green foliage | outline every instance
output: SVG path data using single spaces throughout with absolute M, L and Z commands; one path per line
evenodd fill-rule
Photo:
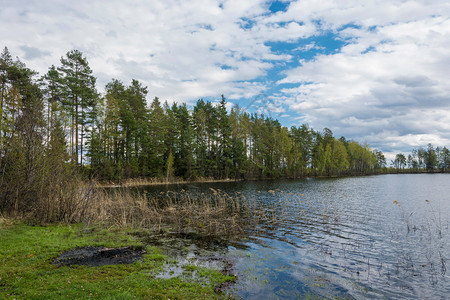
M 51 66 L 46 74 L 38 81 L 33 79 L 34 72 L 28 69 L 19 61 L 14 62 L 6 48 L 2 54 L 0 74 L 1 81 L 0 156 L 0 167 L 5 159 L 9 160 L 11 169 L 1 172 L 18 172 L 16 176 L 23 177 L 30 174 L 29 169 L 39 170 L 40 178 L 52 175 L 49 166 L 56 163 L 59 174 L 68 174 L 73 171 L 63 171 L 63 166 L 79 166 L 79 173 L 104 180 L 117 180 L 140 177 L 151 177 L 169 180 L 180 178 L 191 180 L 196 179 L 215 179 L 294 178 L 308 176 L 329 176 L 372 173 L 384 167 L 385 159 L 380 151 L 374 152 L 367 146 L 344 138 L 336 139 L 330 129 L 326 128 L 321 132 L 315 131 L 306 124 L 288 129 L 272 118 L 256 114 L 248 114 L 235 105 L 229 112 L 224 95 L 215 103 L 199 99 L 190 111 L 185 104 L 170 106 L 156 98 L 148 106 L 146 100 L 148 89 L 138 81 L 133 79 L 128 87 L 114 78 L 105 86 L 105 95 L 101 98 L 96 90 L 94 77 L 87 60 L 79 50 L 69 51 L 62 59 L 59 67 Z M 429 149 L 420 152 L 422 163 L 432 170 L 438 167 L 447 168 L 449 159 L 448 150 L 439 156 Z M 8 195 L 15 192 L 8 190 Z
M 400 153 L 396 155 L 394 162 L 394 166 L 398 169 L 402 169 L 406 166 L 407 162 L 406 157 L 401 153 Z
M 83 159 L 85 143 L 84 139 L 90 140 L 90 132 L 97 116 L 96 113 L 96 108 L 98 100 L 98 94 L 95 87 L 96 78 L 93 76 L 87 60 L 79 50 L 72 50 L 67 53 L 65 57 L 61 57 L 61 65 L 58 69 L 59 75 L 57 78 L 54 67 L 50 68 L 48 75 L 52 79 L 49 81 L 61 82 L 61 95 L 60 99 L 61 105 L 69 119 L 67 125 L 70 129 L 71 134 L 70 145 L 70 151 L 73 161 L 77 164 L 83 165 Z
M 407 172 L 446 172 L 450 171 L 450 151 L 445 147 L 434 147 L 430 142 L 426 148 L 421 147 L 412 150 L 411 154 L 406 158 L 404 154 L 400 153 L 397 154 L 394 160 L 391 161 L 392 166 L 398 170 L 401 169 L 405 171 L 406 166 L 408 167 Z

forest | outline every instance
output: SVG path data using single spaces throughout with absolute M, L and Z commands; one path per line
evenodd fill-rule
M 134 78 L 128 85 L 114 78 L 107 84 L 103 95 L 97 91 L 95 78 L 87 60 L 79 50 L 71 50 L 61 57 L 59 66 L 50 66 L 46 74 L 40 76 L 17 58 L 13 59 L 6 46 L 0 55 L 0 77 L 1 87 L 0 110 L 0 191 L 1 197 L 0 210 L 19 211 L 37 199 L 59 199 L 58 207 L 66 205 L 67 210 L 72 209 L 69 198 L 78 192 L 80 183 L 93 179 L 100 182 L 118 182 L 132 178 L 154 179 L 165 182 L 202 180 L 239 180 L 375 174 L 392 171 L 386 168 L 386 159 L 382 152 L 343 137 L 336 138 L 328 127 L 319 132 L 305 124 L 289 128 L 282 126 L 278 120 L 263 115 L 247 112 L 237 105 L 228 111 L 224 95 L 216 103 L 199 99 L 192 108 L 182 104 L 162 102 L 157 98 L 147 103 L 148 88 Z M 396 171 L 404 171 L 406 166 L 415 171 L 448 170 L 450 157 L 447 147 L 434 149 L 430 144 L 427 149 L 420 148 L 407 157 L 399 153 L 391 163 Z
M 195 179 L 210 178 L 222 179 L 229 178 L 237 179 L 270 178 L 371 173 L 385 164 L 382 153 L 372 151 L 369 147 L 344 138 L 336 139 L 330 129 L 325 128 L 322 132 L 316 131 L 305 124 L 288 129 L 272 118 L 244 111 L 236 105 L 228 112 L 224 95 L 216 104 L 199 99 L 191 110 L 186 104 L 169 104 L 155 97 L 148 106 L 146 99 L 148 89 L 134 78 L 129 85 L 113 78 L 106 86 L 104 96 L 97 92 L 95 78 L 87 60 L 79 50 L 72 50 L 62 57 L 59 66 L 51 66 L 46 74 L 38 78 L 36 73 L 25 66 L 19 59 L 14 60 L 6 47 L 1 55 L 1 146 L 0 164 L 3 173 L 7 172 L 7 165 L 27 168 L 39 155 L 40 159 L 60 157 L 65 162 L 77 166 L 84 175 L 101 179 L 119 179 L 137 177 L 146 177 Z
M 448 172 L 450 169 L 450 150 L 446 147 L 435 147 L 430 143 L 425 147 L 420 147 L 412 150 L 411 153 L 406 156 L 402 153 L 398 153 L 395 158 L 391 163 L 393 167 L 398 171 L 407 172 L 424 172 L 422 171 L 431 172 Z

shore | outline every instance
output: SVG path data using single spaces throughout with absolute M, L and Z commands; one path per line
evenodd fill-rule
M 145 186 L 156 185 L 166 185 L 179 184 L 200 183 L 209 183 L 232 182 L 236 182 L 244 180 L 230 179 L 212 179 L 212 178 L 192 180 L 175 179 L 165 180 L 167 179 L 149 178 L 132 178 L 130 179 L 126 179 L 122 181 L 116 182 L 97 182 L 94 184 L 98 187 L 108 188 L 123 187 Z
M 216 299 L 227 298 L 220 288 L 234 281 L 235 277 L 218 269 L 207 268 L 189 261 L 183 263 L 163 253 L 160 248 L 145 244 L 140 237 L 147 233 L 128 229 L 111 230 L 97 227 L 86 227 L 81 224 L 75 225 L 30 226 L 16 220 L 0 218 L 0 233 L 2 240 L 0 247 L 0 298 L 23 299 L 37 298 L 54 299 L 80 298 L 99 299 L 109 298 L 114 299 Z M 88 264 L 76 264 L 80 257 L 60 263 L 59 258 L 68 250 L 80 253 L 85 249 L 98 252 L 97 256 L 89 255 L 90 259 L 100 256 L 104 258 L 113 252 L 116 257 L 121 252 L 128 253 L 134 249 L 138 258 L 132 262 L 92 266 Z M 181 275 L 161 277 L 157 274 L 164 273 L 166 268 L 175 264 L 181 271 Z
M 247 181 L 270 180 L 297 180 L 309 178 L 341 178 L 348 177 L 369 176 L 376 175 L 399 174 L 429 174 L 450 173 L 439 170 L 424 170 L 402 169 L 387 168 L 380 171 L 375 172 L 361 173 L 333 175 L 328 176 L 326 175 L 315 175 L 311 174 L 298 177 L 266 178 L 268 177 L 258 178 L 235 179 L 231 178 L 224 179 L 202 178 L 191 180 L 185 180 L 181 178 L 161 179 L 163 178 L 131 178 L 118 181 L 95 182 L 95 186 L 104 188 L 127 187 L 141 186 L 160 185 L 184 184 L 195 183 L 210 183 L 233 182 Z

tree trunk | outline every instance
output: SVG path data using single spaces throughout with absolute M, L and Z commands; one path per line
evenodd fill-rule
M 83 164 L 83 149 L 84 133 L 84 121 L 81 127 L 81 135 L 80 154 L 80 162 L 82 166 Z M 82 120 L 84 120 L 84 114 L 83 116 L 84 111 L 83 106 L 81 106 L 81 110 Z
M 78 128 L 78 121 L 79 123 L 78 116 L 78 97 L 76 94 L 75 99 L 75 149 L 76 161 L 78 165 L 78 133 L 79 135 Z

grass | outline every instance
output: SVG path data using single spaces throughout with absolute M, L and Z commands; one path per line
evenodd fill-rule
M 57 266 L 51 262 L 64 251 L 78 247 L 93 246 L 118 247 L 142 244 L 134 233 L 126 230 L 111 231 L 95 228 L 86 228 L 82 225 L 66 225 L 32 226 L 2 218 L 0 222 L 0 299 L 7 299 L 144 299 L 217 299 L 224 298 L 224 294 L 217 294 L 213 289 L 218 285 L 227 281 L 233 281 L 235 277 L 224 275 L 217 270 L 207 269 L 201 269 L 200 278 L 192 277 L 176 277 L 168 279 L 157 278 L 156 275 L 162 271 L 166 262 L 170 262 L 170 258 L 162 254 L 158 248 L 152 247 L 146 247 L 147 252 L 141 261 L 126 265 L 112 265 L 97 267 L 75 266 Z

